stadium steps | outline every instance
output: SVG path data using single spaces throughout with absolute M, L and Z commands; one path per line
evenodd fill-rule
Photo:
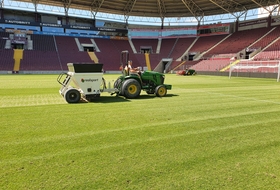
M 233 62 L 227 66 L 220 70 L 220 72 L 223 72 L 229 69 L 230 67 L 235 65 L 239 63 L 240 61 L 241 60 L 237 60 Z
M 256 46 L 254 45 L 256 44 L 260 41 L 262 40 L 276 29 L 276 27 L 275 27 L 270 30 L 260 38 L 250 45 L 249 48 L 252 47 Z
M 174 68 L 171 70 L 175 70 L 187 62 L 185 61 L 184 61 L 179 64 Z
M 129 38 L 128 40 L 132 50 L 134 51 L 132 52 L 136 54 L 137 52 L 135 47 L 131 39 Z
M 216 44 L 209 49 L 204 52 L 201 53 L 201 55 L 200 53 L 198 57 L 194 57 L 194 60 L 198 60 L 202 58 L 205 54 L 219 45 L 233 34 L 230 34 L 226 36 L 226 37 Z
M 88 52 L 89 55 L 91 59 L 92 60 L 96 63 L 99 63 L 99 61 L 95 53 L 93 52 Z
M 176 61 L 181 61 L 184 56 L 188 54 L 189 51 L 193 46 L 199 38 L 199 36 L 197 37 L 196 38 L 188 48 Z
M 78 38 L 74 38 L 76 43 L 79 50 L 80 51 L 84 51 L 83 47 L 79 41 L 79 39 Z
M 14 49 L 14 62 L 15 60 L 14 65 L 14 69 L 12 70 L 16 71 L 19 71 L 20 67 L 20 62 L 23 57 L 23 50 L 21 49 Z
M 176 45 L 178 42 L 179 38 L 177 38 L 173 45 L 171 50 L 168 55 L 168 58 L 170 58 L 172 53 L 173 53 L 174 49 L 175 49 Z
M 92 44 L 94 45 L 95 49 L 96 52 L 100 52 L 100 50 L 97 45 L 95 41 L 93 40 L 95 39 L 91 39 Z
M 145 57 L 147 69 L 151 71 L 151 67 L 150 60 L 149 53 L 145 53 Z
M 161 53 L 160 52 L 162 41 L 161 37 L 160 39 L 159 37 L 156 51 L 157 54 Z

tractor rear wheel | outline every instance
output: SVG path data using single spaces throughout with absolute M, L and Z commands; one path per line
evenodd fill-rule
M 124 81 L 121 92 L 126 98 L 131 99 L 135 98 L 139 96 L 141 91 L 141 87 L 138 81 L 134 79 L 129 79 L 125 81 Z
M 167 92 L 167 90 L 165 86 L 164 85 L 161 85 L 157 86 L 155 90 L 156 96 L 161 97 L 165 96 Z
M 81 97 L 81 96 L 80 92 L 76 89 L 70 89 L 68 90 L 67 90 L 64 96 L 65 100 L 69 103 L 78 103 L 80 101 Z

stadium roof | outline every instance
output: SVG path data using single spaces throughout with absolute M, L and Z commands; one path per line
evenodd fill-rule
M 68 9 L 71 8 L 83 10 L 91 10 L 95 16 L 99 12 L 113 14 L 123 15 L 128 18 L 130 16 L 155 17 L 161 18 L 163 19 L 169 17 L 193 17 L 197 18 L 206 16 L 222 14 L 228 13 L 245 12 L 252 9 L 274 5 L 280 5 L 280 0 L 16 0 L 22 2 L 29 2 L 35 4 L 41 4 L 53 6 L 64 7 L 67 14 Z

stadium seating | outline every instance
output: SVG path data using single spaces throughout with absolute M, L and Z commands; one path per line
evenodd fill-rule
M 93 62 L 87 52 L 79 51 L 78 47 L 76 43 L 75 38 L 67 36 L 56 36 L 55 38 L 56 44 L 58 51 L 59 58 L 63 69 L 65 70 L 69 69 L 67 67 L 67 63 L 80 62 Z
M 273 44 L 271 44 L 265 49 L 254 57 L 254 60 L 280 60 L 280 38 L 277 38 L 279 39 L 275 40 Z
M 159 52 L 162 58 L 170 58 L 170 54 L 172 53 L 172 49 L 175 47 L 177 39 L 173 38 L 169 39 L 162 39 L 160 52 Z
M 176 45 L 175 43 L 175 47 L 174 47 L 172 52 L 171 53 L 170 57 L 172 57 L 174 61 L 175 60 L 176 60 L 182 56 L 185 52 L 191 45 L 194 42 L 195 38 L 193 37 L 189 38 L 180 38 L 178 39 Z
M 23 58 L 20 64 L 20 70 L 23 71 L 55 71 L 62 70 L 62 67 L 59 61 L 58 55 L 56 51 L 50 51 L 30 50 L 24 50 L 23 54 Z
M 270 28 L 260 28 L 262 29 L 257 29 L 247 30 L 236 32 L 234 33 L 225 40 L 219 44 L 219 45 L 212 49 L 204 55 L 204 58 L 207 59 L 219 54 L 231 54 L 235 53 L 235 54 L 244 49 L 248 47 L 254 42 L 260 38 L 270 30 Z
M 12 71 L 14 67 L 14 61 L 13 57 L 14 51 L 11 49 L 0 49 L 0 59 L 1 57 L 0 64 L 0 70 L 3 71 Z
M 191 67 L 191 69 L 193 69 L 197 71 L 219 71 L 225 67 L 230 64 L 230 60 L 228 59 L 223 59 L 221 60 L 203 60 Z
M 157 52 L 159 39 L 132 39 L 132 42 L 138 53 L 134 53 L 128 40 L 124 39 L 115 39 L 93 38 L 100 51 L 95 53 L 100 63 L 104 64 L 103 70 L 108 71 L 115 71 L 119 70 L 120 64 L 120 53 L 124 50 L 128 50 L 130 55 L 129 59 L 133 61 L 133 66 L 138 67 L 142 67 L 146 66 L 145 54 L 140 50 L 152 48 L 149 56 L 152 70 L 158 65 L 163 58 L 172 58 L 173 60 L 169 70 L 177 69 L 181 69 L 186 67 L 190 67 L 198 71 L 217 71 L 228 65 L 236 56 L 238 52 L 247 48 L 255 49 L 261 47 L 262 51 L 255 56 L 254 60 L 280 60 L 280 39 L 277 40 L 278 36 L 279 27 L 266 27 L 268 28 L 255 29 L 237 32 L 234 33 L 225 39 L 226 35 L 199 37 L 194 44 L 196 37 L 162 39 L 159 51 Z M 39 70 L 46 71 L 51 71 L 68 70 L 67 63 L 72 62 L 93 62 L 87 52 L 80 51 L 74 37 L 66 36 L 39 35 L 31 34 L 31 39 L 33 42 L 33 50 L 24 50 L 20 66 L 20 71 L 35 71 Z M 0 70 L 13 70 L 13 49 L 5 50 L 6 39 L 9 38 L 9 33 L 0 31 L 0 55 L 1 59 Z M 189 52 L 200 53 L 205 52 L 201 60 L 193 61 L 184 60 L 184 54 L 189 48 Z M 79 37 L 78 42 L 82 44 L 92 44 L 91 38 Z M 262 69 L 261 72 L 267 72 L 272 70 L 266 70 Z M 185 62 L 181 65 L 182 61 L 187 61 Z
M 263 49 L 264 48 L 268 45 L 274 40 L 278 37 L 279 37 L 279 27 L 273 27 L 271 32 L 266 35 L 258 41 L 250 46 L 250 48 L 254 49 L 261 48 Z
M 120 64 L 120 56 L 119 51 L 116 47 L 111 40 L 107 39 L 102 39 L 97 38 L 95 41 L 100 51 L 101 52 L 96 52 L 96 54 L 99 60 L 99 63 L 102 63 L 104 71 L 111 70 L 119 70 Z
M 199 37 L 195 44 L 192 46 L 189 52 L 199 52 L 201 53 L 209 49 L 215 45 L 227 36 L 228 35 L 218 35 L 214 36 L 205 36 Z
M 4 49 L 5 47 L 6 42 L 6 38 L 10 37 L 9 36 L 9 33 L 4 32 L 0 32 L 0 49 Z
M 56 51 L 55 45 L 54 36 L 42 35 L 33 35 L 32 33 L 31 38 L 31 39 L 33 43 L 33 50 L 48 51 Z
M 190 68 L 200 62 L 201 61 L 179 61 L 173 60 L 172 64 L 170 66 L 169 71 L 174 70 L 184 70 L 188 68 Z
M 141 52 L 141 47 L 150 47 L 152 48 L 152 52 L 149 53 L 156 53 L 156 51 L 158 43 L 158 39 L 132 39 L 132 41 L 137 52 L 139 53 L 143 53 L 145 52 Z
M 134 54 L 132 49 L 130 45 L 128 40 L 124 40 L 112 39 L 111 41 L 116 48 L 117 52 L 118 55 L 115 58 L 115 59 L 118 64 L 119 67 L 120 65 L 120 53 L 125 50 L 127 50 L 129 53 L 129 59 L 132 60 L 133 63 L 133 67 L 141 67 L 145 66 L 145 62 L 141 62 L 136 58 L 136 54 Z
M 81 43 L 88 44 L 92 44 L 91 40 L 89 39 L 91 38 L 83 37 L 79 37 L 79 42 Z

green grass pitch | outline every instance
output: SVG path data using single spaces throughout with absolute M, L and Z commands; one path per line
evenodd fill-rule
M 99 99 L 91 103 L 67 104 L 58 92 L 60 85 L 56 82 L 57 75 L 0 75 L 0 189 L 6 190 L 11 189 L 114 189 L 171 189 L 242 189 L 278 189 L 280 184 L 280 84 L 274 79 L 264 79 L 233 77 L 201 76 L 178 76 L 174 74 L 167 74 L 165 84 L 172 84 L 173 89 L 167 92 L 167 96 L 162 98 L 150 96 L 143 91 L 138 99 L 129 100 L 103 93 Z M 119 75 L 104 75 L 107 81 L 115 80 Z

